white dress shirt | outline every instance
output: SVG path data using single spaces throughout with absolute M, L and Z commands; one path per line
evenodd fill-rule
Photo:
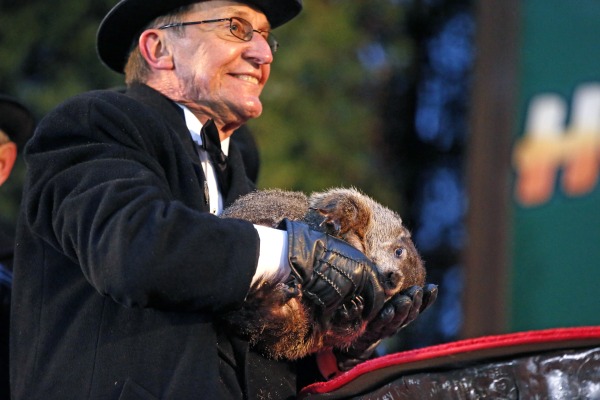
M 258 225 L 254 225 L 259 235 L 260 241 L 260 251 L 257 270 L 253 278 L 252 283 L 264 279 L 273 279 L 278 280 L 284 278 L 289 274 L 291 270 L 289 266 L 287 257 L 288 251 L 287 231 L 280 230 Z M 202 124 L 194 114 L 186 107 L 180 104 L 178 105 L 183 109 L 186 123 L 196 147 L 205 176 L 208 189 L 209 204 L 210 212 L 216 215 L 220 215 L 223 210 L 223 198 L 218 187 L 216 173 L 206 151 L 202 150 L 202 139 L 200 133 L 202 128 Z M 222 152 L 228 156 L 230 138 L 221 141 Z

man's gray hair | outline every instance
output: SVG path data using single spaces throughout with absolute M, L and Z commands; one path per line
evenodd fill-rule
M 129 86 L 134 83 L 146 83 L 150 71 L 150 67 L 140 52 L 138 43 L 133 43 L 131 51 L 124 69 L 125 77 L 125 83 Z M 142 31 L 149 29 L 157 28 L 161 26 L 179 21 L 183 15 L 192 10 L 196 3 L 179 7 L 167 14 L 156 18 L 147 25 Z M 169 32 L 181 37 L 184 33 L 184 27 L 175 27 L 169 30 Z

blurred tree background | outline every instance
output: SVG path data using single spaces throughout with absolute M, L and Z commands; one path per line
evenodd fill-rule
M 460 252 L 464 244 L 463 220 L 466 204 L 463 178 L 469 81 L 473 55 L 474 20 L 471 1 L 465 0 L 304 0 L 304 10 L 297 20 L 274 31 L 282 45 L 274 61 L 270 81 L 263 94 L 264 112 L 260 119 L 248 122 L 262 152 L 258 187 L 276 187 L 309 192 L 335 186 L 355 186 L 401 214 L 411 230 L 427 264 L 430 282 L 440 284 L 440 298 L 434 307 L 400 336 L 389 341 L 381 349 L 386 352 L 444 342 L 458 338 L 461 321 L 460 293 L 462 282 Z M 51 2 L 36 0 L 0 0 L 0 92 L 15 96 L 28 105 L 39 118 L 66 98 L 83 91 L 121 86 L 123 77 L 108 70 L 98 61 L 95 51 L 95 35 L 98 23 L 116 0 L 63 0 Z M 24 167 L 20 161 L 14 176 L 0 190 L 0 216 L 5 229 L 12 229 L 18 208 Z

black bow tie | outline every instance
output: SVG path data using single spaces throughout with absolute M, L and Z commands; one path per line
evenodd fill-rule
M 222 150 L 218 131 L 213 120 L 208 120 L 202 127 L 200 134 L 202 141 L 202 149 L 207 152 L 215 169 L 221 194 L 225 196 L 228 192 L 230 180 L 230 174 L 228 168 L 227 157 Z

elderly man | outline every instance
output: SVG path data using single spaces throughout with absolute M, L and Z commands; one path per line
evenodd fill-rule
M 248 343 L 221 328 L 218 315 L 241 305 L 253 281 L 266 276 L 291 276 L 304 286 L 313 287 L 310 298 L 318 304 L 324 319 L 357 296 L 364 298 L 364 317 L 375 315 L 383 305 L 383 291 L 370 261 L 346 243 L 308 230 L 304 224 L 289 223 L 284 231 L 257 227 L 245 221 L 219 218 L 215 215 L 239 196 L 253 190 L 236 145 L 228 140 L 235 129 L 263 112 L 259 97 L 268 77 L 277 43 L 270 31 L 296 16 L 302 8 L 299 0 L 188 1 L 184 0 L 122 0 L 106 15 L 97 34 L 97 50 L 102 61 L 113 70 L 125 73 L 127 91 L 95 91 L 70 99 L 44 118 L 26 150 L 28 174 L 17 234 L 11 348 L 11 382 L 14 399 L 283 399 L 293 397 L 296 391 L 297 365 L 267 359 L 249 349 Z M 421 309 L 422 289 L 418 288 L 391 309 L 403 315 L 398 327 L 414 319 Z M 380 339 L 370 333 L 369 342 Z

